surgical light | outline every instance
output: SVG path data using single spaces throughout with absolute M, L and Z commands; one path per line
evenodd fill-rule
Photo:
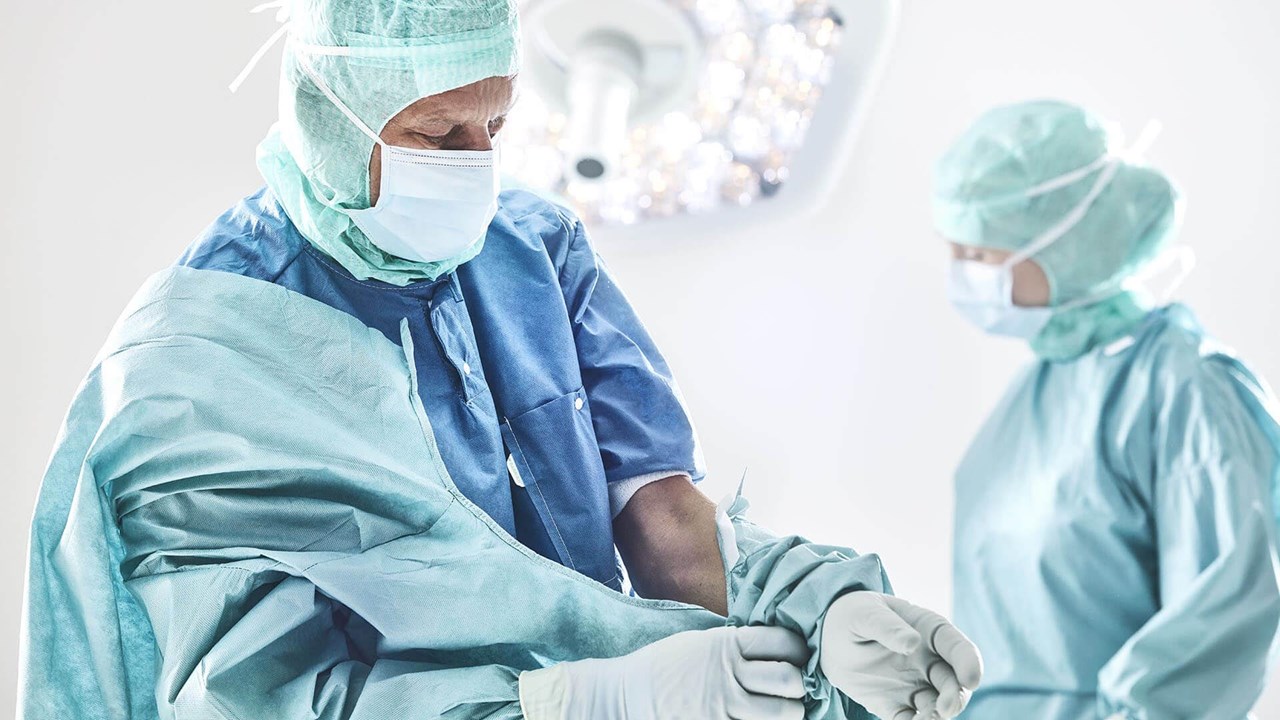
M 722 219 L 731 211 L 740 219 L 803 212 L 826 197 L 846 158 L 884 61 L 897 13 L 897 0 L 522 0 L 525 52 L 524 93 L 503 131 L 503 169 L 518 182 L 563 196 L 588 222 L 624 224 L 701 215 Z

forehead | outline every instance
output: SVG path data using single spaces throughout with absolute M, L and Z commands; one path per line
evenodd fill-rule
M 496 77 L 483 80 L 445 92 L 419 99 L 400 112 L 393 120 L 400 123 L 443 121 L 458 124 L 470 123 L 485 124 L 508 113 L 515 98 L 515 88 L 514 77 L 500 78 Z

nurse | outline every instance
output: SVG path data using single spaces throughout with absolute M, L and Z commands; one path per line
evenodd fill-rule
M 943 157 L 936 168 L 934 206 L 935 227 L 951 244 L 950 299 L 961 314 L 984 331 L 1028 341 L 1037 359 L 1017 377 L 973 441 L 956 474 L 955 622 L 983 649 L 987 678 L 964 717 L 983 719 L 1034 718 L 1046 720 L 1194 718 L 1240 720 L 1263 690 L 1268 653 L 1280 622 L 1280 585 L 1277 578 L 1275 498 L 1280 438 L 1274 397 L 1247 365 L 1213 340 L 1184 305 L 1157 306 L 1137 281 L 1169 260 L 1180 208 L 1179 195 L 1166 176 L 1127 153 L 1113 129 L 1085 109 L 1048 100 L 996 108 L 980 118 Z

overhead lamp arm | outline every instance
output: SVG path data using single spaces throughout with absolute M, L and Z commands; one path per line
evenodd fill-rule
M 632 38 L 614 31 L 597 31 L 586 36 L 574 54 L 569 70 L 567 90 L 569 112 L 565 138 L 566 172 L 583 180 L 594 181 L 605 179 L 612 173 L 626 144 L 631 112 L 639 93 L 644 61 L 644 52 Z

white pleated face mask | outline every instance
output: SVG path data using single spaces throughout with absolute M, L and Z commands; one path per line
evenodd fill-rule
M 1030 340 L 1039 334 L 1052 317 L 1054 309 L 1047 307 L 1026 307 L 1015 305 L 1012 298 L 1012 267 L 1006 264 L 994 265 L 971 260 L 952 260 L 948 280 L 947 291 L 951 304 L 963 318 L 987 333 Z
M 496 151 L 428 151 L 380 144 L 382 161 L 379 199 L 373 207 L 348 213 L 373 244 L 387 252 L 405 259 L 428 263 L 451 259 L 465 252 L 482 239 L 496 214 L 499 179 Z
M 378 200 L 372 208 L 346 211 L 372 243 L 389 254 L 411 261 L 431 263 L 453 259 L 464 253 L 483 238 L 497 211 L 500 180 L 497 150 L 471 151 L 448 151 L 419 149 L 388 145 L 347 107 L 328 87 L 305 60 L 299 64 L 318 88 L 353 124 L 374 141 L 381 155 L 381 175 Z

